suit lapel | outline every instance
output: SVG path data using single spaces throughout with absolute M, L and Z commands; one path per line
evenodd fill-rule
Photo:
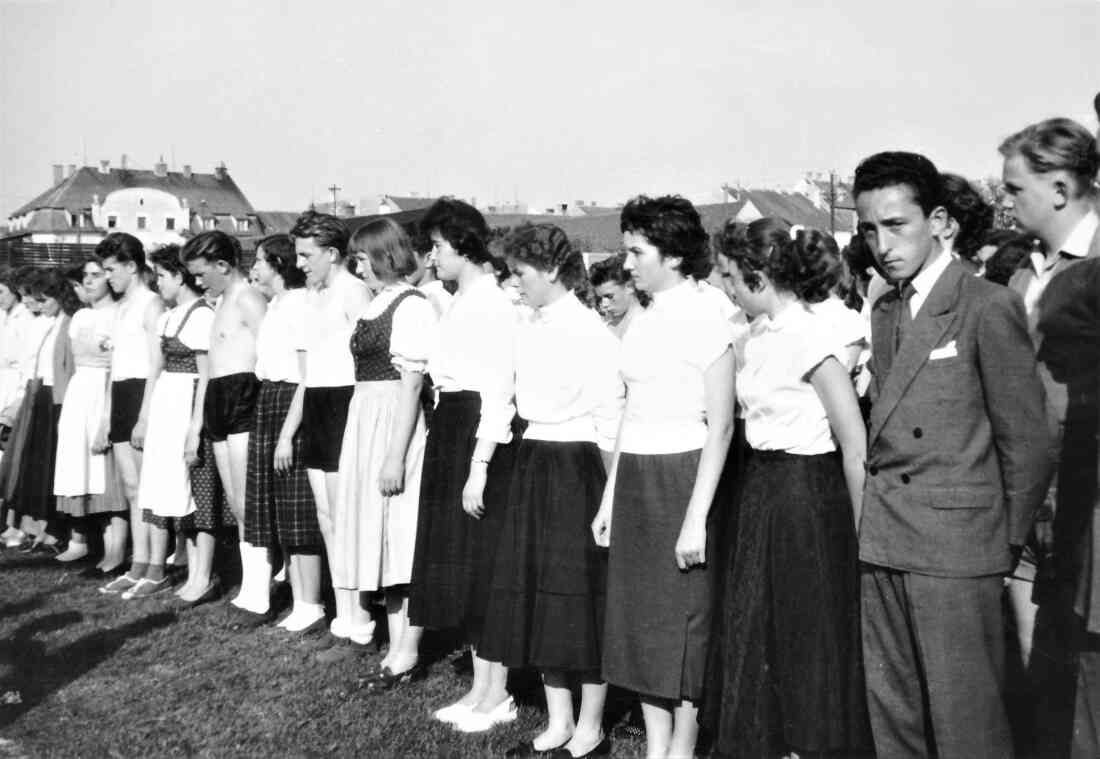
M 954 320 L 960 282 L 963 276 L 969 276 L 958 262 L 952 262 L 939 277 L 907 332 L 880 385 L 880 392 L 872 407 L 869 445 L 873 444 L 890 416 L 920 369 L 927 361 L 931 350 L 935 348 Z M 880 334 L 875 337 L 875 350 L 884 342 L 892 343 L 894 322 L 884 323 L 876 322 Z M 893 316 L 902 303 L 896 299 L 890 311 Z M 884 336 L 882 327 L 886 327 Z

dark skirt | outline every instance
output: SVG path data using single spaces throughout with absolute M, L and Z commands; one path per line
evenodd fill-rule
M 229 507 L 224 489 L 217 470 L 211 438 L 203 431 L 200 436 L 198 462 L 190 470 L 191 493 L 196 507 L 195 511 L 180 519 L 180 529 L 188 533 L 197 531 L 210 532 L 219 532 L 222 528 L 235 527 L 237 523 Z
M 249 438 L 245 501 L 245 540 L 255 545 L 270 547 L 282 546 L 288 549 L 308 549 L 315 552 L 322 544 L 315 501 L 302 460 L 302 443 L 300 431 L 294 435 L 292 442 L 293 466 L 285 475 L 274 471 L 274 453 L 283 424 L 298 385 L 293 383 L 264 381 L 259 389 L 252 432 Z
M 790 751 L 856 753 L 870 746 L 860 639 L 858 548 L 850 502 L 839 454 L 807 456 L 755 451 L 748 461 L 739 506 L 736 545 L 726 581 L 703 720 L 714 732 L 715 756 L 748 757 L 775 757 Z
M 13 507 L 16 513 L 38 520 L 49 520 L 55 516 L 57 499 L 53 492 L 56 459 L 57 435 L 61 406 L 53 402 L 53 390 L 51 386 L 39 385 L 34 391 L 27 430 L 27 436 L 15 489 Z
M 708 563 L 682 572 L 676 564 L 675 547 L 697 475 L 700 450 L 679 453 L 652 455 L 620 454 L 612 514 L 602 672 L 608 682 L 639 693 L 660 698 L 697 700 L 702 696 L 712 623 L 713 575 L 710 565 L 715 541 L 707 539 Z
M 0 462 L 0 496 L 5 504 L 4 512 L 13 507 L 16 489 L 27 446 L 35 396 L 42 385 L 41 378 L 27 381 L 23 398 L 4 449 L 4 454 Z
M 516 668 L 529 666 L 543 669 L 599 673 L 606 583 L 606 550 L 596 546 L 589 527 L 599 508 L 606 477 L 598 448 L 594 443 L 524 440 L 519 444 L 508 499 L 508 507 L 495 558 L 484 628 L 477 649 L 480 657 Z
M 480 415 L 480 395 L 474 391 L 442 393 L 427 437 L 419 504 L 417 531 L 409 599 L 409 615 L 412 624 L 437 629 L 460 629 L 468 642 L 476 643 L 481 637 L 493 561 L 508 502 L 507 496 L 514 455 L 514 444 L 498 445 L 489 465 L 483 500 L 485 514 L 478 520 L 467 514 L 462 507 L 462 493 L 469 471 Z

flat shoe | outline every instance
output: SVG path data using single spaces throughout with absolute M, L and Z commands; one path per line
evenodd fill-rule
M 212 580 L 209 584 L 204 592 L 199 597 L 192 601 L 187 601 L 183 602 L 183 607 L 189 609 L 193 609 L 216 600 L 220 596 L 221 590 L 220 583 L 216 580 Z
M 166 590 L 170 587 L 169 579 L 166 577 L 157 582 L 147 578 L 143 578 L 135 585 L 131 588 L 123 592 L 121 596 L 123 600 L 141 599 L 150 597 L 158 594 Z
M 274 615 L 270 609 L 262 613 L 254 612 L 229 604 L 226 616 L 226 626 L 233 630 L 252 630 L 268 623 L 274 619 Z
M 569 740 L 557 747 L 541 750 L 535 748 L 532 741 L 527 741 L 516 745 L 505 752 L 505 756 L 516 759 L 538 757 L 545 757 L 553 755 L 553 752 L 563 749 Z
M 516 720 L 518 716 L 518 710 L 512 697 L 510 696 L 487 713 L 477 712 L 472 710 L 463 715 L 455 722 L 454 727 L 459 731 L 465 733 L 476 733 L 488 731 L 497 725 L 511 722 Z
M 371 648 L 370 644 L 360 644 L 346 638 L 339 638 L 335 644 L 328 648 L 315 654 L 314 659 L 318 664 L 334 664 L 369 655 Z
M 395 674 L 389 667 L 381 668 L 365 686 L 369 692 L 381 692 L 391 690 L 401 685 L 422 680 L 426 677 L 427 669 L 418 662 L 408 669 Z
M 472 711 L 473 707 L 459 703 L 455 703 L 437 710 L 433 714 L 433 718 L 444 723 L 452 724 L 456 722 L 465 714 Z
M 127 574 L 122 574 L 98 589 L 100 593 L 109 595 L 120 594 L 136 586 L 140 581 L 140 579 L 133 579 Z
M 549 755 L 552 759 L 585 759 L 591 757 L 610 755 L 611 745 L 610 739 L 605 735 L 598 744 L 587 752 L 580 755 L 574 755 L 564 748 L 559 748 L 552 751 Z

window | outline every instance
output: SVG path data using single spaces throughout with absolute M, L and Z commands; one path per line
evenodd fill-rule
M 175 217 L 167 217 L 165 222 L 166 226 L 166 230 L 171 231 L 175 230 Z
M 113 229 L 117 227 L 117 216 L 111 215 L 107 217 L 107 226 L 109 229 Z
M 144 216 L 137 216 L 137 229 L 142 230 L 146 229 L 147 225 L 147 218 Z
M 249 231 L 250 223 L 248 219 L 239 219 L 237 223 L 237 227 L 239 232 L 245 232 Z
M 206 230 L 214 230 L 216 227 L 216 221 L 214 217 L 210 217 L 203 220 L 203 228 Z
M 94 225 L 93 219 L 90 213 L 85 212 L 82 215 L 81 227 L 93 227 Z

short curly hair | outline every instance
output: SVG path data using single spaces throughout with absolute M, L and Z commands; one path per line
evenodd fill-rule
M 320 248 L 331 248 L 336 249 L 340 258 L 346 258 L 348 251 L 349 231 L 344 222 L 334 215 L 321 213 L 311 209 L 300 215 L 289 233 L 292 238 L 313 238 Z
M 1007 158 L 1017 154 L 1024 158 L 1032 172 L 1041 174 L 1062 170 L 1074 177 L 1076 197 L 1093 193 L 1100 166 L 1100 153 L 1098 153 L 1096 137 L 1076 121 L 1066 118 L 1052 118 L 1028 126 L 1004 140 L 998 148 L 1001 155 Z
M 549 272 L 557 269 L 560 282 L 569 290 L 574 290 L 588 279 L 582 254 L 575 250 L 564 231 L 555 225 L 547 224 L 525 224 L 514 231 L 504 242 L 504 255 L 509 262 L 515 261 L 525 263 L 543 272 Z
M 430 236 L 433 232 L 438 234 L 450 244 L 459 255 L 478 265 L 493 262 L 493 256 L 489 249 L 490 230 L 482 214 L 472 205 L 451 197 L 444 197 L 439 199 L 430 207 L 421 221 L 420 228 Z
M 857 199 L 864 192 L 898 186 L 909 187 L 915 201 L 927 217 L 938 207 L 944 206 L 943 185 L 940 173 L 931 160 L 920 154 L 901 151 L 888 151 L 875 154 L 863 160 L 856 168 L 851 196 Z
M 982 240 L 987 231 L 993 227 L 994 217 L 994 207 L 985 200 L 974 185 L 964 177 L 954 173 L 943 173 L 941 177 L 944 193 L 944 206 L 951 218 L 955 220 L 959 228 L 954 244 L 955 251 L 964 258 L 972 261 L 982 244 Z
M 263 250 L 263 259 L 274 272 L 283 278 L 284 286 L 288 289 L 297 289 L 305 286 L 305 274 L 297 266 L 297 257 L 294 246 L 293 240 L 288 234 L 274 234 L 261 239 L 256 245 L 257 256 Z
M 815 303 L 825 300 L 836 286 L 843 270 L 843 263 L 836 241 L 825 232 L 811 228 L 798 229 L 792 240 L 790 228 L 785 222 L 776 218 L 766 217 L 747 224 L 729 221 L 715 238 L 716 252 L 736 263 L 746 286 L 755 291 L 762 287 L 761 273 L 766 275 L 776 289 L 790 292 L 804 302 Z
M 622 210 L 620 220 L 620 231 L 641 234 L 652 245 L 657 248 L 662 258 L 681 258 L 678 271 L 686 277 L 703 280 L 711 273 L 712 262 L 709 252 L 709 238 L 697 210 L 689 201 L 679 195 L 669 195 L 652 198 L 641 194 L 628 202 Z
M 149 259 L 153 265 L 181 278 L 183 285 L 196 294 L 202 294 L 202 289 L 197 283 L 196 278 L 187 267 L 179 246 L 174 244 L 167 244 L 152 252 Z

